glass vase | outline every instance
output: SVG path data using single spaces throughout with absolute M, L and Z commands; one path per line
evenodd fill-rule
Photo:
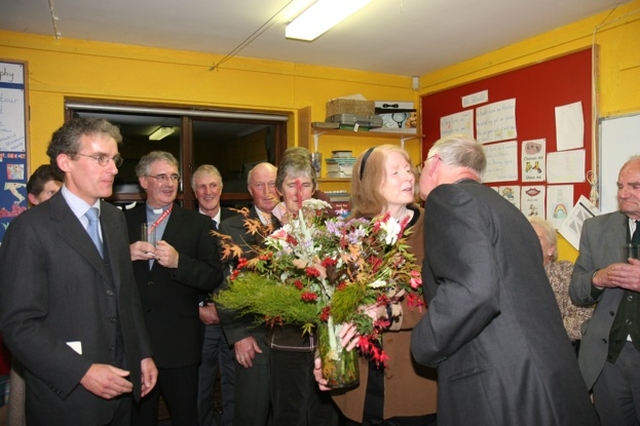
M 317 331 L 318 347 L 322 363 L 322 373 L 324 378 L 328 381 L 327 386 L 331 388 L 342 388 L 356 386 L 359 382 L 358 352 L 354 349 L 349 351 L 342 347 L 338 336 L 338 332 L 343 324 L 334 324 L 333 318 L 329 317 L 328 321 L 320 323 Z

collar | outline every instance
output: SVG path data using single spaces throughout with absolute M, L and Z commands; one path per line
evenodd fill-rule
M 77 218 L 81 218 L 84 216 L 88 209 L 94 207 L 98 209 L 98 217 L 100 217 L 101 211 L 101 204 L 99 199 L 92 205 L 90 205 L 85 201 L 73 193 L 63 184 L 61 191 L 62 195 L 74 214 Z

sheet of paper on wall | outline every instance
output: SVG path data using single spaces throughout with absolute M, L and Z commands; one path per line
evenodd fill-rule
M 523 186 L 521 192 L 521 210 L 523 214 L 528 217 L 538 216 L 544 219 L 545 209 L 544 210 L 545 188 L 542 184 L 538 186 Z
M 463 108 L 465 108 L 483 103 L 488 102 L 489 98 L 488 90 L 484 90 L 461 97 L 461 104 Z
M 476 129 L 477 141 L 480 143 L 487 143 L 517 138 L 516 117 L 516 98 L 497 102 L 476 108 Z
M 440 136 L 441 138 L 449 135 L 460 134 L 473 139 L 473 110 L 468 111 L 464 111 L 446 116 L 440 118 Z
M 570 212 L 567 218 L 560 227 L 558 231 L 575 249 L 579 250 L 580 235 L 584 221 L 590 218 L 598 216 L 600 213 L 598 209 L 590 204 L 590 202 L 585 196 L 580 196 L 579 200 Z
M 547 183 L 570 183 L 585 182 L 585 161 L 586 155 L 584 149 L 569 151 L 548 153 L 547 158 Z
M 584 115 L 582 109 L 582 101 L 570 104 L 556 107 L 555 110 L 556 136 L 556 145 L 558 151 L 562 151 L 584 147 Z
M 520 186 L 514 185 L 510 186 L 499 186 L 498 192 L 501 196 L 511 203 L 517 208 L 520 209 L 521 205 L 520 194 Z
M 545 162 L 546 152 L 546 139 L 522 141 L 522 159 L 521 163 L 522 167 L 522 182 L 539 182 L 545 180 L 546 172 Z
M 546 218 L 553 224 L 555 229 L 559 229 L 564 221 L 567 219 L 569 210 L 572 208 L 574 196 L 574 185 L 549 185 L 547 188 L 547 199 Z
M 487 166 L 482 181 L 483 183 L 496 182 L 501 182 L 518 181 L 517 141 L 513 141 L 500 143 L 487 145 L 484 146 L 487 162 Z

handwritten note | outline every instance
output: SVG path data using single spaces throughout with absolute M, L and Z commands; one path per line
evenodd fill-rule
M 0 151 L 19 152 L 24 152 L 26 147 L 24 105 L 24 90 L 5 87 L 0 87 Z
M 463 108 L 465 108 L 482 103 L 488 102 L 489 97 L 488 96 L 488 90 L 485 90 L 478 92 L 461 97 L 461 103 Z
M 487 165 L 485 173 L 482 180 L 483 183 L 494 182 L 514 181 L 518 180 L 517 141 L 515 141 L 501 143 L 488 145 L 484 147 L 487 160 Z
M 0 83 L 24 84 L 24 76 L 23 67 L 21 64 L 11 63 L 6 63 L 0 63 Z
M 549 153 L 547 157 L 547 183 L 564 183 L 585 182 L 585 159 L 586 155 L 584 149 L 560 152 Z
M 517 138 L 515 109 L 516 99 L 509 99 L 491 104 L 476 109 L 476 127 L 477 141 L 480 143 L 485 143 Z
M 440 131 L 441 137 L 443 137 L 454 134 L 460 134 L 473 139 L 473 111 L 469 110 L 449 115 L 441 118 L 440 121 Z

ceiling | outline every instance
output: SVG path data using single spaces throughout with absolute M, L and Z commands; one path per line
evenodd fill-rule
M 284 39 L 284 32 L 287 19 L 280 10 L 297 0 L 56 0 L 0 0 L 0 29 L 12 31 L 48 35 L 52 37 L 70 38 L 212 53 L 212 65 L 248 40 L 254 39 L 238 52 L 239 56 L 360 70 L 406 76 L 419 76 L 474 57 L 613 8 L 629 0 L 374 0 L 362 10 L 311 43 Z M 219 66 L 232 65 L 233 57 Z

